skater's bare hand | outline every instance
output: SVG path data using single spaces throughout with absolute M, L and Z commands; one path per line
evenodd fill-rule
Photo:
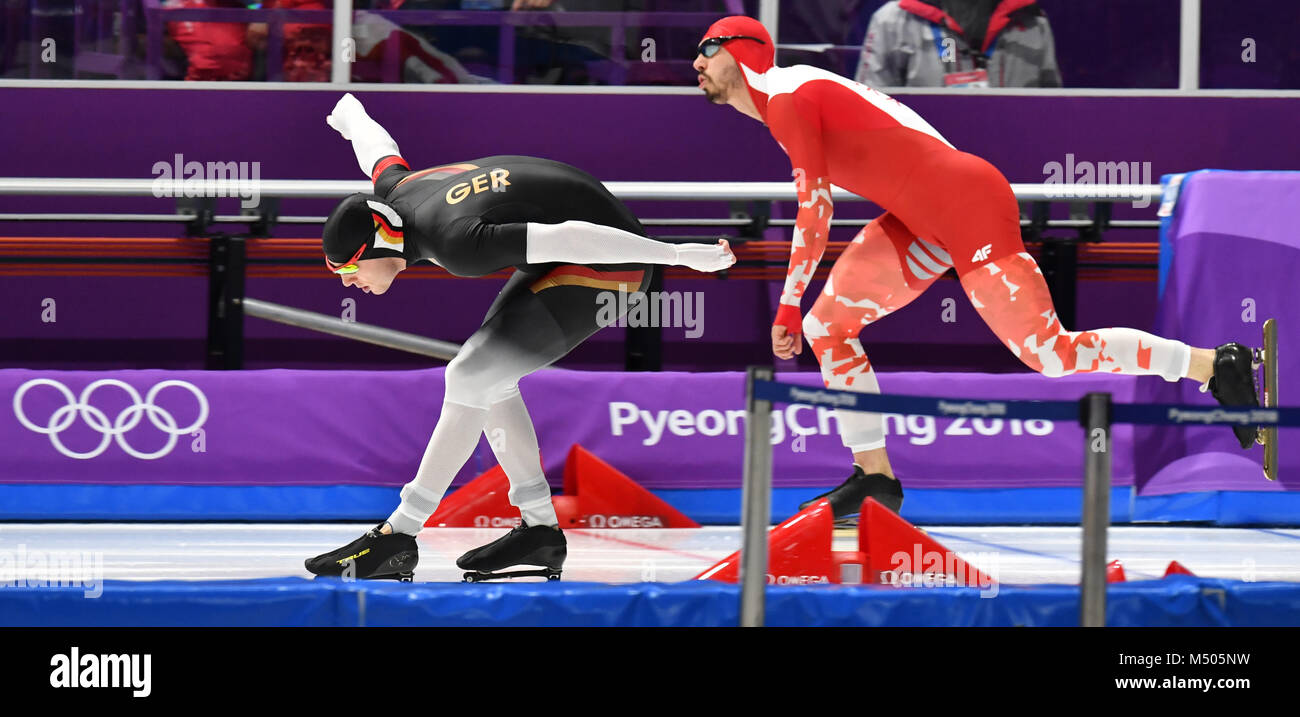
M 790 334 L 785 326 L 775 324 L 772 328 L 772 345 L 773 353 L 780 359 L 790 359 L 801 353 L 802 345 L 802 338 L 800 333 Z

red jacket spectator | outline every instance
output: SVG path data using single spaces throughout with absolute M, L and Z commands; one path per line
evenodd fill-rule
M 167 23 L 167 34 L 179 44 L 188 59 L 188 67 L 185 80 L 238 81 L 249 79 L 252 67 L 252 52 L 246 42 L 248 23 L 228 23 L 183 21 Z M 166 0 L 164 8 L 212 8 L 229 7 L 240 8 L 245 7 L 234 0 Z

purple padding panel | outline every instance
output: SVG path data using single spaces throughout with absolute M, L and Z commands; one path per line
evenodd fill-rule
M 257 486 L 400 485 L 412 478 L 438 416 L 443 394 L 443 369 L 377 372 L 293 371 L 161 371 L 67 372 L 0 369 L 0 483 Z M 559 486 L 565 455 L 578 442 L 651 490 L 740 487 L 744 434 L 742 373 L 606 373 L 545 370 L 522 380 L 521 389 L 535 423 L 548 478 Z M 1083 433 L 1076 424 L 1039 421 L 956 419 L 886 415 L 892 463 L 911 488 L 1005 488 L 1078 486 L 1082 482 Z M 1136 378 L 1086 375 L 1051 380 L 1035 374 L 1006 375 L 901 373 L 881 375 L 882 388 L 891 393 L 970 398 L 1076 399 L 1091 391 L 1110 391 L 1119 402 L 1132 400 Z M 834 412 L 796 405 L 775 408 L 771 432 L 775 487 L 835 485 L 850 471 L 851 456 L 840 442 Z M 1117 426 L 1114 433 L 1114 486 L 1133 484 L 1132 428 Z M 484 440 L 457 478 L 461 483 L 496 464 Z M 782 377 L 819 387 L 818 375 L 790 373 Z
M 1263 320 L 1274 317 L 1279 321 L 1280 395 L 1283 404 L 1293 404 L 1300 391 L 1300 297 L 1293 278 L 1300 275 L 1300 172 L 1208 172 L 1189 175 L 1184 181 L 1171 228 L 1172 264 L 1156 321 L 1156 333 L 1200 347 L 1213 347 L 1233 341 L 1261 347 Z M 1139 428 L 1138 476 L 1143 495 L 1213 490 L 1271 491 L 1300 489 L 1300 456 L 1293 448 L 1300 439 L 1300 429 L 1280 429 L 1280 480 L 1271 483 L 1261 476 L 1262 448 L 1242 452 L 1230 431 L 1220 427 L 1190 427 L 1182 428 Z M 1215 403 L 1188 381 L 1175 386 L 1149 381 L 1138 390 L 1141 402 Z M 1195 464 L 1166 465 L 1181 456 L 1207 454 Z
M 3 290 L 13 309 L 0 315 L 0 367 L 56 369 L 203 368 L 207 330 L 208 279 L 204 277 L 17 277 L 6 277 Z M 463 342 L 477 329 L 504 279 L 413 279 L 401 275 L 387 294 L 375 297 L 344 286 L 322 269 L 320 278 L 247 278 L 246 293 L 250 297 L 334 316 L 348 315 L 357 321 L 448 341 Z M 973 371 L 1023 371 L 1025 366 L 1000 344 L 965 298 L 957 281 L 941 280 L 905 308 L 864 328 L 860 339 L 878 370 Z M 663 329 L 663 368 L 677 370 L 731 370 L 771 360 L 769 336 L 780 283 L 703 278 L 665 280 L 664 291 L 678 292 L 693 310 Z M 244 321 L 244 368 L 357 369 L 421 368 L 441 362 L 249 317 Z M 1150 330 L 1155 304 L 1155 286 L 1148 282 L 1084 282 L 1079 287 L 1078 329 L 1120 325 Z M 626 329 L 613 325 L 598 332 L 557 363 L 560 367 L 608 370 L 623 369 Z M 817 370 L 811 352 L 800 355 L 800 370 Z M 816 295 L 823 283 L 817 280 L 807 292 Z M 53 299 L 53 316 L 46 310 Z

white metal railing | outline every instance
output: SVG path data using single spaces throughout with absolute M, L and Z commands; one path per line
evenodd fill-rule
M 611 193 L 623 201 L 795 201 L 796 192 L 792 182 L 684 182 L 614 181 L 604 183 Z M 186 182 L 122 178 L 34 178 L 0 177 L 0 195 L 45 196 L 73 195 L 158 197 L 167 198 L 186 195 Z M 372 184 L 364 180 L 280 180 L 267 179 L 248 182 L 233 180 L 216 180 L 201 182 L 202 197 L 247 197 L 251 191 L 260 196 L 307 198 L 338 198 L 352 193 L 372 191 Z M 1066 200 L 1108 202 L 1141 201 L 1158 202 L 1162 188 L 1156 184 L 1030 184 L 1014 183 L 1010 185 L 1019 201 L 1057 201 Z M 861 197 L 835 186 L 832 193 L 836 201 L 865 201 Z

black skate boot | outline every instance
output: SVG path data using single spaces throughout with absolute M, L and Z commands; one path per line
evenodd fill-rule
M 457 560 L 457 566 L 467 571 L 462 578 L 466 582 L 476 582 L 515 577 L 545 577 L 549 580 L 559 580 L 567 553 L 567 543 L 561 530 L 548 526 L 529 526 L 524 522 L 504 536 L 486 545 L 467 552 Z M 515 565 L 526 565 L 539 566 L 544 569 L 507 572 L 495 572 Z
M 1225 407 L 1259 407 L 1259 403 L 1253 359 L 1254 351 L 1238 343 L 1229 343 L 1216 348 L 1213 366 L 1213 374 L 1208 383 L 1209 390 L 1218 402 Z M 1259 429 L 1253 425 L 1233 425 L 1232 429 L 1243 449 L 1249 449 L 1256 440 Z
M 899 481 L 879 473 L 867 475 L 860 466 L 855 465 L 853 474 L 838 487 L 800 504 L 799 509 L 804 510 L 824 498 L 829 499 L 837 524 L 856 524 L 863 500 L 870 497 L 897 514 L 903 502 L 903 490 Z
M 412 583 L 414 569 L 418 563 L 418 549 L 414 536 L 398 533 L 384 535 L 380 531 L 384 524 L 382 523 L 342 548 L 305 560 L 305 566 L 308 571 L 318 576 L 337 576 L 361 579 L 391 579 Z

